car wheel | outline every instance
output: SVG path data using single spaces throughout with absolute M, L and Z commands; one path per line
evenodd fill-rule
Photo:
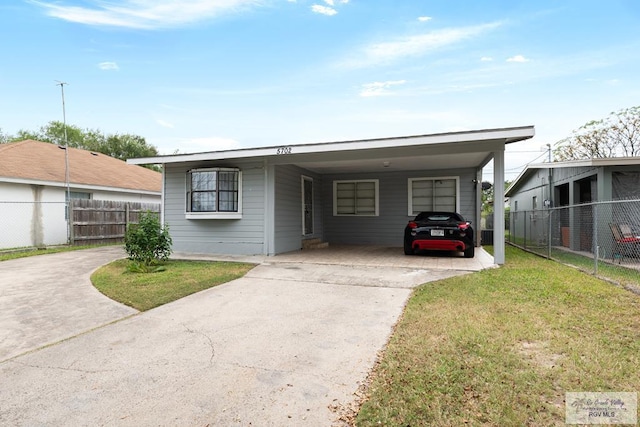
M 411 245 L 412 244 L 407 244 L 405 241 L 404 246 L 404 254 L 407 255 L 414 255 L 414 251 Z
M 464 257 L 467 258 L 473 258 L 474 256 L 474 250 L 475 250 L 474 246 L 469 246 L 464 252 Z

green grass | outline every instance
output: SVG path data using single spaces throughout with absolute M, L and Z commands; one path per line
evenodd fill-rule
M 244 276 L 254 265 L 245 263 L 192 261 L 170 260 L 163 264 L 164 271 L 152 273 L 136 273 L 128 271 L 127 266 L 130 261 L 124 259 L 113 262 L 97 270 L 90 278 L 97 289 L 108 297 L 141 311 L 145 311 L 197 292 Z
M 493 426 L 564 425 L 564 396 L 566 391 L 639 391 L 640 385 L 640 298 L 632 293 L 574 269 L 507 246 L 504 267 L 426 284 L 415 290 L 395 331 L 371 378 L 370 397 L 362 406 L 356 421 L 357 426 L 389 425 L 434 426 L 489 425 Z
M 609 259 L 599 259 L 596 267 L 594 258 L 577 253 L 555 247 L 552 247 L 550 257 L 554 260 L 567 265 L 577 268 L 586 273 L 596 275 L 597 277 L 612 281 L 622 286 L 628 286 L 631 288 L 640 289 L 640 273 L 637 269 L 626 267 L 620 264 L 614 263 Z M 544 257 L 549 257 L 548 247 L 538 247 L 534 248 L 530 246 L 526 250 L 537 253 Z
M 114 246 L 112 245 L 87 245 L 83 246 L 55 246 L 43 248 L 42 249 L 34 248 L 18 249 L 0 252 L 0 261 L 5 261 L 15 259 L 28 257 L 49 254 L 81 250 L 106 246 Z

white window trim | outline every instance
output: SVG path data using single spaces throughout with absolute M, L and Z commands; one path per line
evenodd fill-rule
M 189 172 L 193 172 L 222 171 L 222 172 L 229 171 L 238 172 L 238 212 L 190 212 L 186 210 L 189 200 L 186 200 L 185 209 L 185 219 L 242 219 L 242 207 L 243 177 L 242 170 L 237 168 L 211 167 L 209 168 L 194 168 L 186 172 L 188 177 Z M 191 183 L 185 182 L 187 186 Z
M 456 193 L 455 209 L 458 213 L 460 209 L 460 176 L 438 176 L 434 177 L 424 177 L 408 178 L 408 217 L 414 217 L 420 212 L 415 212 L 413 209 L 413 181 L 422 181 L 427 180 L 431 181 L 438 180 L 448 180 L 455 179 Z
M 358 179 L 354 180 L 333 180 L 333 216 L 348 217 L 375 217 L 379 216 L 379 179 Z M 375 199 L 375 210 L 374 214 L 337 214 L 337 185 L 340 183 L 356 183 L 358 182 L 365 182 L 374 183 Z

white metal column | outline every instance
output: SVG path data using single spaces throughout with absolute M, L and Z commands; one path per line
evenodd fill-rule
M 505 221 L 504 192 L 505 172 L 504 149 L 499 151 L 495 151 L 493 160 L 494 164 L 494 234 L 493 238 L 494 254 L 494 263 L 501 265 L 505 263 Z

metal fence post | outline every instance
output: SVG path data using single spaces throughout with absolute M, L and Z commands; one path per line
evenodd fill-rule
M 548 259 L 551 259 L 552 243 L 551 241 L 552 237 L 552 212 L 553 212 L 549 207 L 547 211 L 548 215 L 548 233 L 547 237 L 548 245 Z
M 593 240 L 594 266 L 594 274 L 598 274 L 598 262 L 600 250 L 599 246 L 598 235 L 598 204 L 593 204 L 593 215 L 592 213 L 593 220 Z

